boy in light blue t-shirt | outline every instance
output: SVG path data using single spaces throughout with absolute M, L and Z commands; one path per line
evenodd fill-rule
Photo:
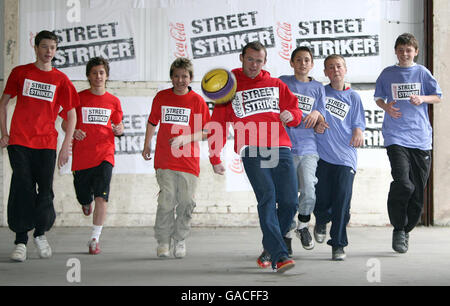
M 294 75 L 284 75 L 279 77 L 299 99 L 299 106 L 303 114 L 302 123 L 296 127 L 285 127 L 292 143 L 292 151 L 297 175 L 299 183 L 299 192 L 298 223 L 294 220 L 292 226 L 304 249 L 309 250 L 314 249 L 314 242 L 308 229 L 308 225 L 316 202 L 315 187 L 317 183 L 316 170 L 319 157 L 317 149 L 314 127 L 319 117 L 325 110 L 324 105 L 325 93 L 323 85 L 309 76 L 309 73 L 314 66 L 312 51 L 307 46 L 300 46 L 293 51 L 291 57 L 290 64 L 294 71 Z M 293 250 L 290 248 L 291 238 L 287 236 L 292 232 L 289 232 L 285 239 L 288 249 Z
M 431 164 L 432 130 L 429 120 L 428 104 L 439 103 L 441 100 L 442 92 L 437 82 L 428 69 L 423 66 L 414 63 L 414 58 L 419 54 L 418 42 L 412 34 L 406 33 L 399 36 L 395 43 L 395 53 L 398 59 L 399 63 L 384 69 L 376 81 L 375 98 L 377 105 L 385 111 L 385 115 L 382 129 L 385 145 L 391 166 L 391 172 L 393 179 L 388 196 L 388 212 L 390 221 L 394 228 L 393 232 L 392 247 L 398 254 L 407 252 L 409 244 L 409 233 L 419 222 L 423 208 L 424 189 L 428 179 Z
M 325 87 L 325 104 L 324 121 L 319 119 L 319 123 L 314 127 L 317 133 L 317 149 L 320 157 L 316 174 L 318 181 L 316 188 L 316 203 L 314 211 L 316 222 L 314 229 L 314 235 L 317 241 L 324 241 L 326 234 L 326 224 L 331 221 L 330 238 L 326 244 L 332 246 L 332 260 L 344 260 L 346 256 L 344 249 L 348 244 L 346 227 L 350 219 L 350 205 L 354 178 L 357 167 L 357 147 L 361 147 L 364 143 L 365 118 L 363 105 L 359 94 L 345 86 L 345 77 L 347 70 L 344 58 L 339 55 L 331 55 L 324 60 L 325 74 L 330 80 L 330 84 Z

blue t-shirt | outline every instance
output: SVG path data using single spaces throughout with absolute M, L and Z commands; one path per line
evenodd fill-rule
M 351 89 L 340 91 L 333 89 L 329 84 L 325 88 L 326 97 L 325 100 L 325 107 L 326 111 L 324 117 L 329 126 L 323 134 L 316 134 L 318 152 L 321 159 L 331 164 L 347 166 L 356 171 L 357 167 L 357 153 L 356 148 L 350 146 L 354 128 L 360 128 L 363 132 L 365 129 L 365 115 L 363 105 L 360 97 L 358 93 Z
M 416 106 L 410 103 L 410 95 L 435 95 L 442 96 L 442 91 L 437 82 L 428 69 L 421 65 L 416 65 L 409 67 L 401 67 L 397 65 L 391 66 L 384 69 L 376 81 L 375 97 L 383 99 L 387 102 L 397 101 L 394 107 L 400 108 L 401 117 L 396 119 L 385 113 L 382 130 L 384 139 L 384 145 L 387 146 L 394 144 L 410 148 L 415 148 L 423 150 L 430 150 L 432 146 L 432 128 L 429 121 L 428 108 L 428 104 L 424 103 L 418 106 Z
M 287 76 L 283 74 L 280 78 L 298 98 L 299 102 L 299 107 L 303 113 L 302 121 L 300 125 L 296 127 L 285 127 L 292 143 L 292 153 L 295 155 L 300 156 L 312 154 L 318 154 L 317 150 L 315 134 L 313 128 L 306 129 L 303 119 L 314 110 L 319 111 L 323 116 L 325 112 L 324 100 L 325 96 L 324 86 L 319 82 L 312 80 L 309 82 L 302 82 L 297 80 L 294 75 Z

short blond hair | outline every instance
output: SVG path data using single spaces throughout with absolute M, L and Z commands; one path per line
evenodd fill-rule
M 175 60 L 171 65 L 170 70 L 170 77 L 172 77 L 175 69 L 185 69 L 189 74 L 191 79 L 193 79 L 194 75 L 193 70 L 193 66 L 192 62 L 188 59 L 183 57 L 180 57 L 176 59 Z

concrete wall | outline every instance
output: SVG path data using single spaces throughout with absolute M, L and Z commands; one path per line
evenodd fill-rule
M 445 0 L 434 0 L 434 66 L 434 74 L 438 80 L 444 94 L 442 102 L 434 107 L 434 165 L 433 169 L 434 173 L 434 188 L 433 192 L 434 202 L 434 212 L 435 224 L 440 225 L 450 225 L 450 201 L 449 197 L 450 191 L 450 137 L 449 139 L 450 123 L 449 117 L 450 109 L 449 98 L 450 92 L 450 77 L 449 72 L 450 66 L 448 58 L 450 47 L 450 22 L 449 18 L 450 14 L 450 3 Z

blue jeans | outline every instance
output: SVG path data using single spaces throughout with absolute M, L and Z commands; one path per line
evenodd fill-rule
M 344 247 L 348 245 L 346 227 L 350 219 L 350 206 L 352 195 L 352 191 L 355 172 L 352 168 L 347 166 L 330 164 L 320 158 L 316 173 L 318 180 L 316 187 L 316 202 L 314 210 L 314 214 L 316 219 L 316 224 L 325 224 L 331 221 L 330 239 L 326 244 L 336 247 Z
M 242 151 L 242 161 L 248 178 L 252 186 L 258 203 L 257 206 L 260 224 L 263 235 L 262 243 L 264 248 L 272 257 L 272 267 L 275 268 L 276 264 L 280 258 L 289 256 L 283 237 L 289 230 L 293 218 L 296 212 L 298 204 L 298 185 L 296 173 L 293 163 L 293 159 L 289 148 L 262 148 L 248 147 Z

